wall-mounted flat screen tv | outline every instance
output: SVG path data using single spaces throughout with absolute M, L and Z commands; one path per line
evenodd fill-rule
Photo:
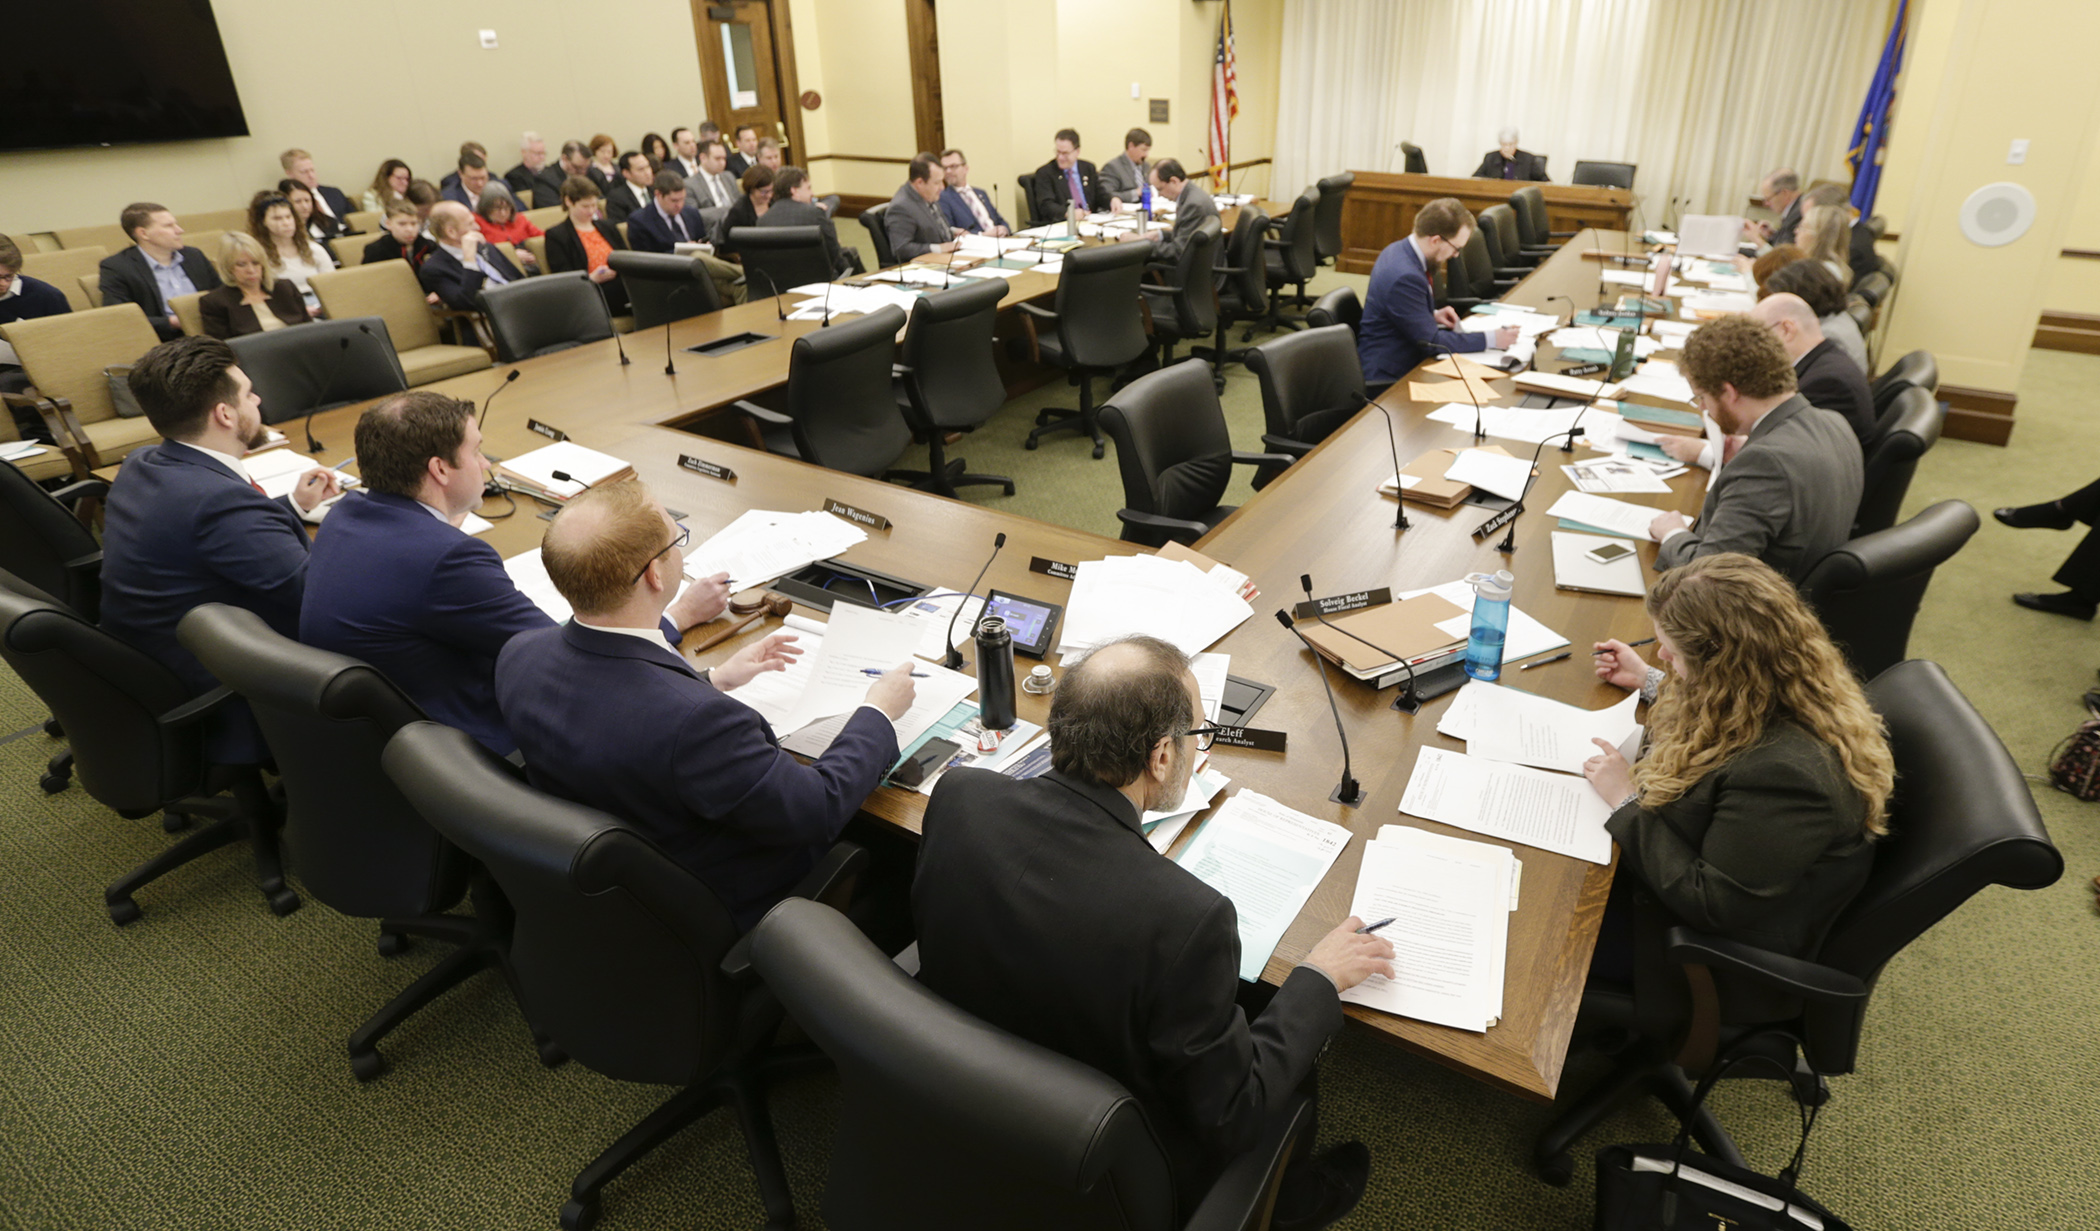
M 249 131 L 209 0 L 34 0 L 9 7 L 8 43 L 14 50 L 0 74 L 0 149 L 14 150 L 104 146 L 245 136 Z

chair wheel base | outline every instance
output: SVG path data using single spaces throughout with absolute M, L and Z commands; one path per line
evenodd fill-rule
M 164 833 L 172 834 L 181 832 L 189 828 L 194 821 L 188 814 L 173 812 L 164 812 L 161 821 Z
M 349 1057 L 352 1074 L 361 1083 L 370 1082 L 385 1073 L 390 1065 L 376 1049 L 361 1051 L 352 1051 Z
M 546 1068 L 556 1068 L 566 1063 L 569 1059 L 569 1054 L 551 1039 L 535 1039 L 535 1047 L 540 1063 Z
M 1101 443 L 1097 443 L 1093 446 L 1092 457 L 1096 460 L 1104 459 L 1105 454 L 1105 445 Z
M 587 1203 L 571 1200 L 563 1205 L 560 1214 L 560 1222 L 565 1231 L 587 1231 L 596 1224 L 600 1214 L 600 1207 L 596 1202 Z
M 385 957 L 395 957 L 411 948 L 411 940 L 406 934 L 382 931 L 379 936 L 376 947 L 379 955 Z
M 143 911 L 131 897 L 124 897 L 106 901 L 106 909 L 113 923 L 120 928 L 140 919 Z
M 65 790 L 70 784 L 70 777 L 47 773 L 40 776 L 39 784 L 45 794 L 56 794 Z
M 302 903 L 297 893 L 289 888 L 280 888 L 266 894 L 269 908 L 274 915 L 280 917 L 286 916 L 298 910 Z
M 1032 435 L 1026 439 L 1024 446 L 1027 450 L 1036 450 L 1039 445 L 1039 440 Z
M 1571 1183 L 1574 1170 L 1572 1157 L 1565 1151 L 1547 1158 L 1534 1159 L 1535 1166 L 1540 1178 L 1545 1182 L 1556 1187 L 1566 1187 Z

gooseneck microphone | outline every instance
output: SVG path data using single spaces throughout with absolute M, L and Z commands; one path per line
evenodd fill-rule
M 829 292 L 835 280 L 825 282 L 821 313 L 820 328 L 828 328 L 830 316 L 828 306 Z
M 1415 696 L 1415 681 L 1412 663 L 1405 657 L 1370 642 L 1352 631 L 1330 622 L 1319 608 L 1314 596 L 1309 573 L 1301 575 L 1301 585 L 1313 614 L 1314 619 L 1339 635 L 1347 637 L 1377 652 L 1395 660 L 1406 671 L 1406 679 L 1395 706 L 1411 714 L 1422 702 Z
M 1458 353 L 1449 346 L 1432 340 L 1426 344 L 1442 351 L 1452 359 L 1454 371 L 1463 387 L 1467 390 L 1470 401 L 1476 412 L 1474 439 L 1477 444 L 1486 440 L 1483 422 L 1483 412 L 1475 386 L 1458 365 L 1457 357 Z
M 943 665 L 951 670 L 959 670 L 964 662 L 962 655 L 954 646 L 953 635 L 959 616 L 1006 542 L 1006 533 L 1000 532 L 995 537 L 994 550 L 959 602 L 949 624 L 946 635 Z
M 1394 528 L 1402 531 L 1411 528 L 1404 510 L 1404 489 L 1402 483 L 1393 418 L 1391 412 L 1375 399 L 1368 403 L 1378 409 L 1385 418 L 1391 456 L 1394 468 L 1394 479 L 1396 487 L 1396 517 Z
M 624 351 L 624 345 L 620 338 L 619 330 L 614 329 L 612 333 L 618 352 L 621 365 L 626 366 L 630 365 L 631 361 Z M 612 316 L 609 303 L 609 298 L 604 291 L 602 283 L 592 282 L 597 291 L 602 303 L 606 307 L 608 322 Z M 590 280 L 586 275 L 586 281 Z
M 1327 695 L 1341 744 L 1344 762 L 1340 781 L 1336 789 L 1330 796 L 1331 800 L 1353 807 L 1363 803 L 1364 792 L 1353 775 L 1346 734 L 1325 668 L 1322 656 L 1295 626 L 1287 610 L 1279 609 L 1275 614 L 1279 623 L 1296 637 L 1312 655 Z
M 477 418 L 477 428 L 485 425 L 487 411 L 494 398 L 512 383 L 516 381 L 521 374 L 521 369 L 514 368 L 507 373 L 502 382 L 485 397 L 479 414 Z
M 1572 438 L 1584 430 L 1578 425 L 1572 427 L 1565 432 L 1545 437 L 1536 445 L 1526 481 L 1517 500 L 1511 507 L 1507 533 L 1502 541 L 1497 545 L 1496 550 L 1505 554 L 1515 552 L 1514 528 L 1522 512 L 1531 487 L 1536 481 L 1535 471 L 1539 457 L 1548 441 L 1565 438 L 1570 442 L 1568 451 L 1572 452 Z M 1583 410 L 1579 410 L 1577 417 L 1578 424 Z
M 351 347 L 350 337 L 344 336 L 339 338 L 339 353 L 328 381 L 317 395 L 304 422 L 304 433 L 309 453 L 319 453 L 325 448 L 312 432 L 312 425 L 315 414 L 326 404 L 339 378 Z

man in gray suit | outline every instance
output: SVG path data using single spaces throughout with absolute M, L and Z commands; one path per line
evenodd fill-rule
M 1153 143 L 1148 131 L 1134 127 L 1126 134 L 1124 152 L 1101 166 L 1098 181 L 1111 197 L 1111 208 L 1116 208 L 1118 204 L 1134 206 L 1141 201 L 1143 188 L 1150 170 L 1146 162 Z
M 1848 541 L 1863 488 L 1863 466 L 1856 438 L 1842 416 L 1815 407 L 1797 393 L 1794 369 L 1781 342 L 1765 325 L 1743 314 L 1712 320 L 1689 336 L 1682 361 L 1697 405 L 1731 435 L 1748 437 L 1738 452 L 1723 463 L 1709 488 L 1696 530 L 1676 512 L 1661 513 L 1651 522 L 1650 533 L 1660 545 L 1655 567 L 1665 570 L 1699 557 L 1726 552 L 1752 554 L 1798 583 L 1825 554 Z
M 1189 180 L 1182 165 L 1176 159 L 1165 159 L 1156 164 L 1149 173 L 1155 195 L 1175 204 L 1174 220 L 1171 232 L 1152 230 L 1142 234 L 1126 233 L 1118 239 L 1151 239 L 1157 242 L 1157 259 L 1164 262 L 1176 261 L 1204 218 L 1219 218 L 1219 212 L 1212 197 L 1205 188 Z
M 735 178 L 727 171 L 727 146 L 719 140 L 702 143 L 699 149 L 699 171 L 686 178 L 689 197 L 698 208 L 727 210 L 737 200 L 741 190 Z
M 885 228 L 894 259 L 901 263 L 925 254 L 954 252 L 957 246 L 954 238 L 963 232 L 950 226 L 936 205 L 945 185 L 944 174 L 936 154 L 921 151 L 910 163 L 908 180 L 894 195 L 885 214 Z
M 768 212 L 758 219 L 758 227 L 785 227 L 808 226 L 817 229 L 834 277 L 862 273 L 856 252 L 841 247 L 832 218 L 814 202 L 813 190 L 807 172 L 798 167 L 786 166 L 775 176 Z

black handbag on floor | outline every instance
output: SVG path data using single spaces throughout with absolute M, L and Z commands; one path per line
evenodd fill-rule
M 1688 1114 L 1673 1144 L 1612 1145 L 1597 1152 L 1595 1228 L 1599 1231 L 1825 1231 L 1851 1231 L 1848 1225 L 1795 1187 L 1818 1108 L 1801 1107 L 1802 1134 L 1795 1156 L 1776 1178 L 1691 1150 Z M 1697 1086 L 1692 1108 L 1701 1107 L 1714 1085 L 1738 1064 L 1760 1060 L 1784 1071 L 1777 1061 L 1764 1055 L 1741 1055 L 1717 1067 Z

